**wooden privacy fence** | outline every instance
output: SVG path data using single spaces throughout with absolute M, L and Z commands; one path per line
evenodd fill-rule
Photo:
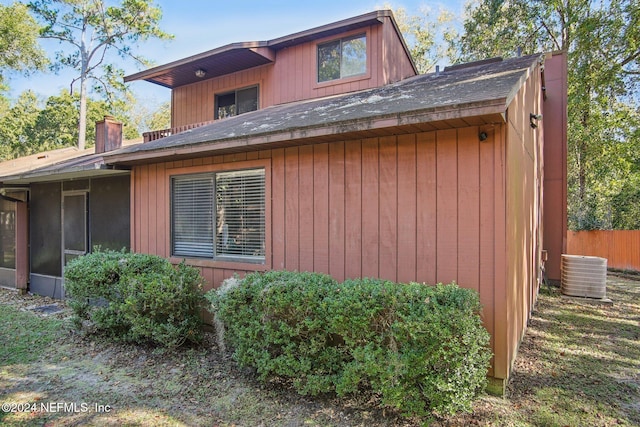
M 567 231 L 567 253 L 574 255 L 599 256 L 597 257 L 607 258 L 607 267 L 617 269 L 640 271 L 640 230 L 593 230 L 589 231 Z

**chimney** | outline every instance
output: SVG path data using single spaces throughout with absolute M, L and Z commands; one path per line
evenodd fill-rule
M 116 121 L 114 117 L 110 116 L 104 116 L 104 120 L 96 122 L 96 134 L 95 153 L 98 154 L 115 150 L 122 147 L 122 123 Z

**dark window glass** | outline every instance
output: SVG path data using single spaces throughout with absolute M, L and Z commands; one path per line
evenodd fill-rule
M 242 114 L 247 112 L 254 111 L 258 109 L 258 90 L 257 86 L 249 88 L 236 91 L 237 114 Z
M 318 46 L 318 81 L 322 82 L 341 78 L 340 77 L 340 41 L 335 41 Z
M 323 82 L 362 74 L 366 73 L 366 36 L 363 34 L 318 45 L 318 82 Z
M 95 246 L 99 246 L 104 250 L 109 249 L 114 250 L 129 249 L 130 245 L 130 179 L 129 175 L 118 176 L 95 179 L 91 180 L 90 209 L 90 251 Z
M 215 119 L 221 119 L 256 110 L 258 109 L 258 86 L 253 86 L 251 87 L 237 90 L 229 93 L 216 95 L 215 98 Z
M 218 95 L 216 98 L 217 103 L 216 114 L 216 119 L 221 119 L 232 116 L 236 116 L 236 96 L 235 91 L 234 93 L 222 95 Z
M 79 194 L 77 195 L 65 195 L 63 203 L 64 249 L 72 251 L 87 252 L 87 217 L 86 194 Z
M 254 262 L 264 262 L 265 249 L 265 169 L 251 169 L 253 170 L 234 171 L 178 177 L 172 179 L 172 255 L 217 259 L 224 259 Z
M 32 184 L 31 189 L 30 218 L 30 229 L 31 273 L 60 277 L 62 264 L 61 201 L 61 183 Z

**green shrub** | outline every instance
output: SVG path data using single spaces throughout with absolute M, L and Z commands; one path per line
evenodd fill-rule
M 489 335 L 481 323 L 479 298 L 475 291 L 460 288 L 454 284 L 431 286 L 413 283 L 401 284 L 372 279 L 350 280 L 339 284 L 328 276 L 314 273 L 270 272 L 248 274 L 237 286 L 209 292 L 207 296 L 212 303 L 212 310 L 225 326 L 225 340 L 234 350 L 234 356 L 242 365 L 254 367 L 262 380 L 275 376 L 291 379 L 295 388 L 302 394 L 334 392 L 341 396 L 367 390 L 379 393 L 385 406 L 393 407 L 408 415 L 427 415 L 430 411 L 447 414 L 470 409 L 472 401 L 484 387 L 491 354 L 488 348 Z
M 166 259 L 153 255 L 108 251 L 96 251 L 71 261 L 65 268 L 65 289 L 69 305 L 73 310 L 78 324 L 88 320 L 97 331 L 118 340 L 130 342 L 148 342 L 167 347 L 175 347 L 187 342 L 197 343 L 202 340 L 201 311 L 203 306 L 202 279 L 197 269 L 181 264 L 175 267 Z

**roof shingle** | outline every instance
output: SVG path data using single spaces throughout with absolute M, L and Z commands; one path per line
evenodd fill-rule
M 348 94 L 278 105 L 217 121 L 207 125 L 144 144 L 129 147 L 107 154 L 108 162 L 131 163 L 177 155 L 196 157 L 196 154 L 237 151 L 265 148 L 276 143 L 289 145 L 306 138 L 364 132 L 415 124 L 427 123 L 445 118 L 458 119 L 475 116 L 503 114 L 520 87 L 541 58 L 540 54 L 505 60 L 485 61 L 463 67 L 455 67 L 442 72 L 415 76 L 390 85 Z

